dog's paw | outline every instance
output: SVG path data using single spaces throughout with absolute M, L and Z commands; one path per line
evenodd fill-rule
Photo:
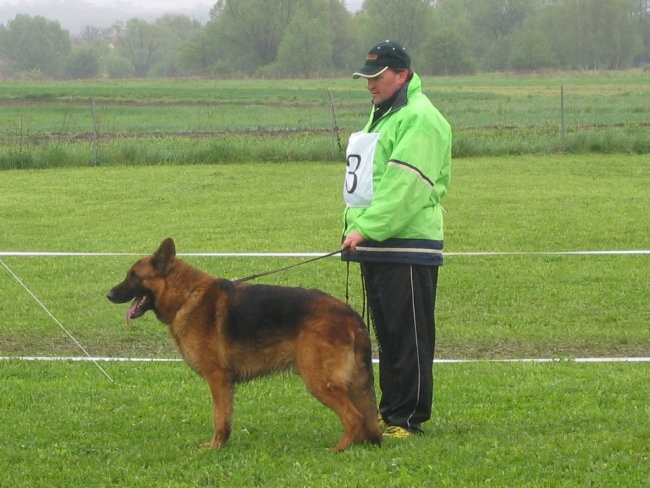
M 203 449 L 218 449 L 222 447 L 225 443 L 216 438 L 214 438 L 209 441 L 211 442 L 204 443 L 199 446 Z

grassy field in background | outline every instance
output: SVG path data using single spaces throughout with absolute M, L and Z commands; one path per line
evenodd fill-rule
M 211 436 L 208 387 L 182 363 L 103 363 L 115 382 L 108 381 L 92 363 L 0 361 L 0 486 L 486 486 L 642 486 L 649 478 L 648 388 L 650 373 L 647 363 L 572 363 L 574 357 L 650 356 L 650 338 L 647 287 L 650 265 L 647 255 L 595 256 L 528 254 L 475 256 L 464 253 L 650 249 L 647 189 L 650 173 L 646 156 L 604 155 L 456 159 L 451 192 L 445 200 L 447 257 L 441 273 L 438 304 L 438 359 L 559 358 L 560 362 L 436 364 L 436 411 L 425 436 L 402 443 L 388 442 L 379 449 L 359 447 L 336 457 L 324 451 L 340 436 L 335 416 L 308 396 L 297 377 L 283 375 L 241 386 L 237 391 L 233 440 L 223 451 L 201 451 L 197 446 Z M 149 313 L 128 327 L 122 321 L 126 306 L 111 305 L 103 296 L 138 256 L 153 252 L 165 236 L 175 237 L 179 253 L 218 252 L 329 252 L 339 247 L 342 171 L 340 163 L 300 163 L 70 168 L 0 172 L 0 251 L 118 252 L 135 254 L 110 256 L 0 256 L 58 320 L 95 356 L 178 358 L 164 327 Z M 78 356 L 82 353 L 4 268 L 0 268 L 0 356 Z M 330 258 L 257 281 L 320 288 L 344 299 L 346 268 L 337 258 Z M 187 256 L 189 262 L 215 275 L 235 278 L 297 262 L 300 258 L 223 258 Z M 351 267 L 351 304 L 359 309 L 362 301 L 357 268 Z
M 370 110 L 369 98 L 364 81 L 346 79 L 297 80 L 161 80 L 37 82 L 0 82 L 0 169 L 98 165 L 185 164 L 262 161 L 339 161 L 349 133 L 363 127 Z M 424 89 L 454 128 L 454 156 L 574 153 L 650 153 L 650 85 L 646 71 L 538 74 L 529 76 L 500 74 L 465 77 L 432 77 L 424 79 Z

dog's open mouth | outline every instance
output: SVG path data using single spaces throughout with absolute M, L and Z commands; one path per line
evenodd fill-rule
M 135 298 L 126 313 L 125 320 L 128 325 L 133 319 L 141 317 L 145 312 L 151 308 L 150 302 L 150 298 L 146 295 Z

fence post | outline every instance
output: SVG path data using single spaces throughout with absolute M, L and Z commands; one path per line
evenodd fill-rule
M 564 85 L 560 85 L 560 151 L 564 153 Z
M 339 133 L 339 129 L 337 123 L 334 104 L 333 97 L 331 90 L 328 90 L 328 94 L 331 112 L 332 114 L 332 143 L 333 147 L 332 154 L 332 160 L 336 160 L 338 155 L 342 154 L 342 146 Z M 335 151 L 338 147 L 338 153 Z
M 98 127 L 96 115 L 96 99 L 97 98 L 93 97 L 91 102 L 91 106 L 93 127 L 93 140 L 92 144 L 93 148 L 93 165 L 97 166 L 98 162 L 97 160 L 98 158 Z

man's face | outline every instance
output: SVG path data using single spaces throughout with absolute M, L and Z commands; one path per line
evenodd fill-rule
M 388 69 L 376 77 L 367 79 L 367 87 L 372 96 L 372 101 L 375 106 L 389 99 L 406 83 L 408 76 L 408 72 L 405 70 L 397 72 L 391 69 Z

